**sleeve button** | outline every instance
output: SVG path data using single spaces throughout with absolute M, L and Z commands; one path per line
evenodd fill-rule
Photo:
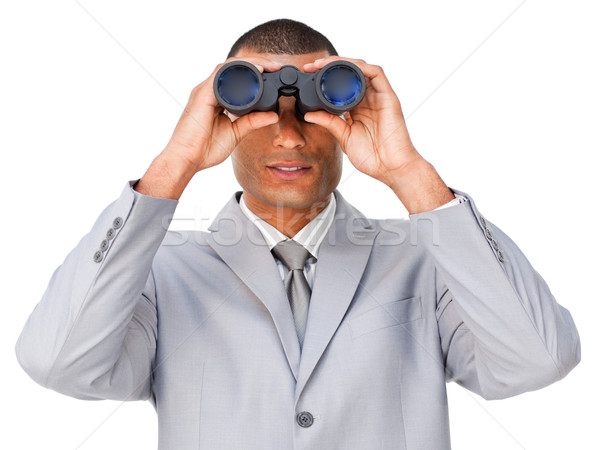
M 107 239 L 103 239 L 100 245 L 100 248 L 101 252 L 105 252 L 108 249 L 109 243 Z
M 100 251 L 96 251 L 93 256 L 94 262 L 98 263 L 102 261 L 103 257 L 103 253 Z
M 123 219 L 120 217 L 118 217 L 114 219 L 113 224 L 113 228 L 115 229 L 119 229 L 123 224 Z
M 116 233 L 115 229 L 114 228 L 110 228 L 107 232 L 106 234 L 106 238 L 109 240 L 112 240 L 114 237 Z
M 491 239 L 492 241 L 493 237 L 489 228 L 485 228 L 485 232 L 486 236 L 490 241 Z
M 492 238 L 491 240 L 492 246 L 496 252 L 497 250 L 498 252 L 499 248 L 498 244 L 496 240 Z
M 497 251 L 499 261 L 503 263 L 503 262 L 507 261 L 506 260 L 503 254 L 502 250 L 498 250 L 498 253 Z

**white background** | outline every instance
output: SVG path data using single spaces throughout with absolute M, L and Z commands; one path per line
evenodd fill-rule
M 208 76 L 240 34 L 267 20 L 284 17 L 303 21 L 328 36 L 341 55 L 381 65 L 401 101 L 415 147 L 434 165 L 448 184 L 473 196 L 481 212 L 513 238 L 548 282 L 557 300 L 570 310 L 578 326 L 583 345 L 582 362 L 566 379 L 545 389 L 506 400 L 487 402 L 455 385 L 449 385 L 453 449 L 598 449 L 600 338 L 598 319 L 599 239 L 598 189 L 600 81 L 598 9 L 595 1 L 395 1 L 350 1 L 260 2 L 68 0 L 5 2 L 0 7 L 0 125 L 2 216 L 0 223 L 2 276 L 1 353 L 1 447 L 13 449 L 147 449 L 156 447 L 156 416 L 149 403 L 87 402 L 68 398 L 35 385 L 18 366 L 13 347 L 26 318 L 40 298 L 53 271 L 89 229 L 102 209 L 119 195 L 127 180 L 139 178 L 168 140 L 192 88 Z M 238 186 L 228 161 L 197 176 L 180 201 L 174 227 L 195 227 L 201 217 L 213 217 Z M 385 186 L 357 172 L 347 165 L 339 189 L 346 198 L 370 217 L 408 217 L 405 209 Z

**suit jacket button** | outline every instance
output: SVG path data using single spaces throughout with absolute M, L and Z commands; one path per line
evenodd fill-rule
M 310 427 L 313 423 L 313 417 L 311 413 L 306 411 L 304 411 L 297 414 L 297 423 L 302 427 Z
M 123 219 L 120 217 L 118 217 L 114 219 L 113 223 L 113 227 L 114 229 L 118 229 L 122 226 L 123 222 Z
M 109 244 L 108 240 L 104 239 L 101 243 L 100 245 L 100 249 L 103 253 L 104 252 L 108 249 Z
M 101 251 L 97 251 L 94 253 L 93 260 L 97 263 L 98 263 L 102 261 L 103 257 L 103 253 Z
M 112 240 L 114 237 L 116 233 L 115 229 L 114 228 L 110 228 L 107 232 L 106 234 L 106 238 L 109 240 Z

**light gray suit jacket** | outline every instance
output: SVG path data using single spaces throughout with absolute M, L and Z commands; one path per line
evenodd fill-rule
M 210 232 L 165 232 L 177 202 L 144 196 L 132 190 L 130 182 L 55 272 L 42 299 L 29 318 L 16 346 L 19 363 L 38 384 L 81 399 L 150 400 L 158 412 L 160 449 L 382 449 L 441 450 L 450 448 L 446 382 L 452 380 L 487 399 L 507 397 L 545 386 L 565 376 L 580 360 L 579 336 L 568 311 L 556 303 L 548 287 L 510 238 L 479 213 L 470 197 L 463 205 L 410 216 L 409 220 L 368 220 L 336 192 L 336 218 L 319 250 L 304 347 L 301 355 L 290 308 L 276 264 L 259 230 L 242 214 L 235 194 L 212 223 Z M 310 426 L 300 427 L 296 416 L 305 411 L 303 416 Z

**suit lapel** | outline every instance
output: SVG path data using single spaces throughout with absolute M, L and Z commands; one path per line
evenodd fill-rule
M 260 300 L 271 314 L 291 370 L 297 381 L 296 396 L 297 400 L 345 315 L 364 272 L 377 232 L 371 226 L 366 218 L 344 200 L 336 189 L 336 211 L 334 221 L 320 246 L 310 304 L 306 333 L 301 358 L 300 350 L 291 310 L 276 263 L 261 233 L 242 212 L 238 204 L 239 193 L 235 194 L 217 216 L 209 228 L 208 242 L 211 247 L 241 280 Z
M 239 206 L 238 199 L 240 193 L 236 193 L 217 216 L 209 228 L 211 232 L 208 238 L 208 243 L 213 249 L 240 279 L 262 302 L 271 314 L 290 367 L 296 379 L 298 378 L 298 370 L 300 358 L 300 350 L 291 310 L 276 263 L 261 233 L 251 221 L 244 215 Z
M 372 229 L 367 219 L 344 200 L 336 189 L 336 213 L 334 221 L 320 247 L 317 262 L 314 283 L 310 303 L 308 320 L 296 388 L 296 402 L 311 374 L 341 322 L 352 300 L 364 271 L 376 236 L 378 232 Z

